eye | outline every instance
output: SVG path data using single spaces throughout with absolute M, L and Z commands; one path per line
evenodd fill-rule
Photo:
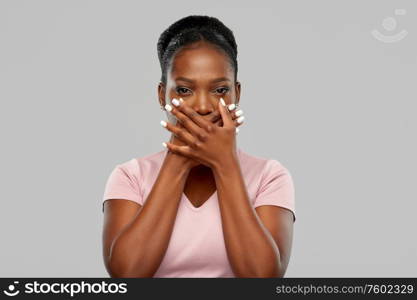
M 217 88 L 216 91 L 215 89 L 216 93 L 220 94 L 224 94 L 228 92 L 229 90 L 229 88 L 227 87 L 219 87 L 221 88 Z
M 182 87 L 178 87 L 175 89 L 177 94 L 186 94 L 191 92 L 188 88 Z

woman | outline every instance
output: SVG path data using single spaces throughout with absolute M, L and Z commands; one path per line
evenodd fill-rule
M 262 158 L 250 155 L 236 146 L 236 129 L 243 122 L 242 110 L 236 110 L 240 96 L 240 84 L 237 80 L 237 47 L 232 31 L 216 18 L 205 16 L 188 16 L 176 22 L 161 34 L 158 43 L 158 52 L 162 73 L 158 89 L 159 103 L 166 111 L 169 122 L 161 121 L 161 125 L 172 134 L 170 142 L 163 143 L 167 148 L 159 152 L 130 160 L 116 166 L 107 181 L 103 198 L 104 221 L 103 236 L 103 255 L 106 268 L 111 277 L 283 277 L 289 262 L 295 216 L 293 181 L 289 171 L 276 160 Z

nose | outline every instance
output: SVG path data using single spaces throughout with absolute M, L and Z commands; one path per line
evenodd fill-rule
M 220 98 L 215 97 L 215 96 L 204 93 L 200 94 L 199 94 L 194 97 L 190 98 L 189 105 L 197 112 L 201 115 L 204 116 L 210 115 L 212 113 L 216 110 L 216 105 Z

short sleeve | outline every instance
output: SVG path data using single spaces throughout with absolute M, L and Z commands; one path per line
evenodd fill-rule
M 104 193 L 102 200 L 102 210 L 104 213 L 104 202 L 109 199 L 124 199 L 133 201 L 143 206 L 142 198 L 139 186 L 138 172 L 137 172 L 139 168 L 135 168 L 135 164 L 138 164 L 133 160 L 126 163 L 122 164 L 115 167 L 108 178 L 105 186 Z
M 264 205 L 273 205 L 282 207 L 290 210 L 293 214 L 295 223 L 296 218 L 295 203 L 295 192 L 293 180 L 291 175 L 287 168 L 277 161 L 272 159 L 267 161 L 262 176 L 259 189 L 258 189 L 254 203 L 253 208 Z

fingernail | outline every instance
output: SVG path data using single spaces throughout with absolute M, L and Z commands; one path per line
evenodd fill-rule
M 244 116 L 240 116 L 237 120 L 237 124 L 238 122 L 239 124 L 243 122 L 244 118 Z
M 181 102 L 185 102 L 184 101 L 181 97 L 180 100 Z
M 243 110 L 239 109 L 241 110 L 236 111 L 235 114 L 237 117 L 241 116 L 243 114 Z
M 170 112 L 172 111 L 172 107 L 168 104 L 166 104 L 165 107 L 166 110 Z
M 230 104 L 228 107 L 228 108 L 230 111 L 236 108 L 236 105 L 234 104 Z
M 227 106 L 226 105 L 224 101 L 223 98 L 220 98 L 220 101 L 223 106 Z
M 171 101 L 173 105 L 177 106 L 177 108 L 180 104 L 179 100 L 178 100 L 174 98 L 175 99 L 171 99 L 173 100 Z
M 166 148 L 167 148 L 167 144 L 164 142 L 162 142 L 162 145 Z
M 167 127 L 167 123 L 165 121 L 161 120 L 160 123 L 162 126 L 166 128 Z
M 239 131 L 239 128 L 237 126 L 236 129 L 236 135 Z

